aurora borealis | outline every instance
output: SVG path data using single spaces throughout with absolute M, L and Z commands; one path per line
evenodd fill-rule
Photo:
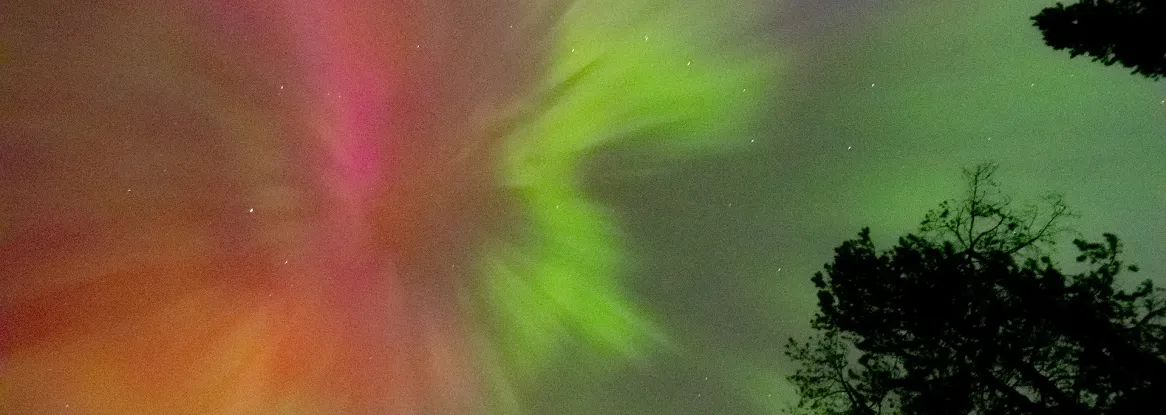
M 629 413 L 776 413 L 790 395 L 781 347 L 787 337 L 804 335 L 815 306 L 809 276 L 830 258 L 831 248 L 866 225 L 884 242 L 913 229 L 928 208 L 960 192 L 959 169 L 989 159 L 1001 164 L 1000 180 L 1023 200 L 1051 191 L 1064 192 L 1085 237 L 1111 231 L 1121 236 L 1142 278 L 1166 275 L 1160 248 L 1166 240 L 1166 87 L 1048 49 L 1027 19 L 1046 2 L 752 1 L 497 2 L 273 0 L 136 2 L 17 2 L 0 6 L 0 413 L 153 413 Z

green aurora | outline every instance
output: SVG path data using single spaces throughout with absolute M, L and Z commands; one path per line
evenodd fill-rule
M 770 60 L 723 48 L 724 37 L 712 35 L 720 22 L 736 21 L 710 3 L 703 8 L 676 8 L 660 2 L 622 2 L 618 8 L 602 2 L 575 3 L 557 24 L 545 80 L 522 120 L 506 140 L 500 180 L 521 202 L 528 227 L 515 244 L 498 241 L 485 253 L 485 292 L 494 311 L 501 362 L 506 369 L 498 374 L 498 411 L 513 412 L 520 406 L 507 390 L 511 384 L 530 385 L 558 363 L 557 358 L 577 342 L 599 353 L 599 358 L 629 361 L 648 359 L 654 350 L 676 349 L 677 343 L 623 288 L 622 280 L 629 265 L 616 218 L 586 191 L 584 162 L 598 150 L 616 145 L 636 147 L 655 158 L 681 160 L 704 154 L 724 152 L 735 146 L 728 138 L 741 135 L 775 69 Z

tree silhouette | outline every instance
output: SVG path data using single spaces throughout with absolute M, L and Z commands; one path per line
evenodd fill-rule
M 789 379 L 799 390 L 800 400 L 791 412 L 824 414 L 1135 414 L 1135 408 L 1151 408 L 1166 386 L 1166 300 L 1148 279 L 1131 293 L 1115 288 L 1115 279 L 1123 270 L 1137 271 L 1120 260 L 1121 244 L 1115 235 L 1105 234 L 1103 243 L 1075 240 L 1085 272 L 1065 274 L 1046 254 L 1069 212 L 1058 197 L 1049 197 L 1045 208 L 1015 208 L 993 180 L 995 166 L 983 165 L 965 171 L 970 190 L 963 200 L 945 202 L 925 216 L 919 233 L 905 235 L 891 250 L 877 251 L 866 228 L 836 249 L 834 260 L 811 279 L 818 290 L 820 310 L 811 322 L 817 334 L 804 341 L 790 339 L 785 354 L 801 366 Z
M 1128 68 L 1132 68 L 1134 73 L 1156 80 L 1166 75 L 1166 0 L 1080 0 L 1076 3 L 1068 6 L 1058 2 L 1055 6 L 1046 8 L 1031 18 L 1042 33 L 1046 44 L 1056 50 L 1069 49 L 1071 57 L 1090 55 L 1093 61 L 1101 62 L 1108 66 L 1119 63 Z

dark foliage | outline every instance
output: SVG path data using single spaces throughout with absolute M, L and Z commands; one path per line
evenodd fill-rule
M 1058 3 L 1052 7 L 1046 8 L 1031 19 L 1042 33 L 1046 44 L 1056 50 L 1068 49 L 1072 57 L 1087 55 L 1108 66 L 1117 63 L 1133 69 L 1133 73 L 1157 80 L 1166 74 L 1166 0 L 1081 0 L 1069 6 Z
M 964 200 L 946 202 L 926 216 L 919 234 L 904 235 L 890 251 L 876 251 L 867 228 L 835 250 L 835 259 L 811 279 L 818 290 L 820 310 L 812 322 L 819 334 L 805 341 L 790 340 L 785 353 L 802 367 L 789 379 L 799 388 L 801 401 L 793 411 L 820 414 L 1127 414 L 1158 406 L 1154 399 L 1166 392 L 1166 301 L 1149 280 L 1130 293 L 1114 287 L 1119 272 L 1137 270 L 1122 263 L 1119 238 L 1107 233 L 1102 243 L 1076 242 L 1084 272 L 1068 275 L 1044 254 L 1068 212 L 1058 197 L 1049 198 L 1047 209 L 1014 209 L 992 181 L 994 168 L 987 164 L 967 172 L 970 191 Z

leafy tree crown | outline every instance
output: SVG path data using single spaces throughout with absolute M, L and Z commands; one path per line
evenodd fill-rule
M 890 250 L 876 250 L 867 228 L 835 249 L 835 259 L 811 279 L 818 291 L 820 309 L 811 322 L 817 334 L 803 342 L 790 338 L 785 354 L 801 366 L 789 379 L 798 387 L 801 399 L 793 412 L 837 414 L 1091 414 L 1129 413 L 1166 391 L 1166 300 L 1148 279 L 1130 293 L 1114 287 L 1119 273 L 1137 270 L 1121 261 L 1122 245 L 1116 236 L 1105 233 L 1103 242 L 1074 241 L 1087 271 L 1069 275 L 1045 254 L 1055 236 L 1068 230 L 1063 223 L 1070 213 L 1059 197 L 1046 197 L 1043 208 L 1017 208 L 998 189 L 993 165 L 982 165 L 967 171 L 968 192 L 962 200 L 945 202 L 925 216 L 919 233 L 905 235 Z

